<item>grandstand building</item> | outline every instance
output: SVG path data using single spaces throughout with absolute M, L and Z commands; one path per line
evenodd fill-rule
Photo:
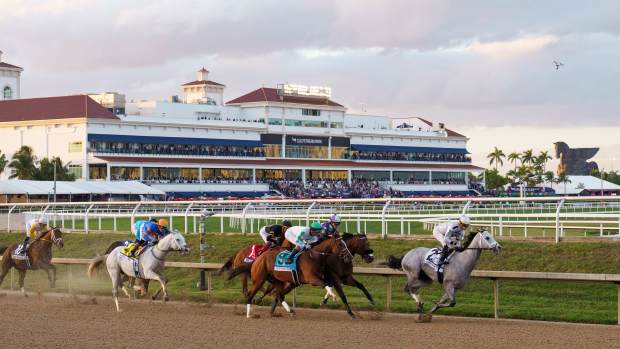
M 108 101 L 104 107 L 85 95 L 0 101 L 0 150 L 10 155 L 22 145 L 31 145 L 39 157 L 58 156 L 65 161 L 70 161 L 72 170 L 81 178 L 95 180 L 139 180 L 174 196 L 260 196 L 274 190 L 289 196 L 336 196 L 382 196 L 389 192 L 407 195 L 468 195 L 468 173 L 482 170 L 472 164 L 468 154 L 466 137 L 437 123 L 418 118 L 395 119 L 385 116 L 346 113 L 348 108 L 332 99 L 330 88 L 282 84 L 272 88 L 262 87 L 226 102 L 224 98 L 225 85 L 209 79 L 209 72 L 203 68 L 197 72 L 197 79 L 182 85 L 183 98 L 174 96 L 167 101 L 125 102 L 125 96 L 111 93 L 92 96 L 99 101 Z

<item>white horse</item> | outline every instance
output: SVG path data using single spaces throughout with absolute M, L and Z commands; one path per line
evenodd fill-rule
M 456 252 L 449 258 L 449 262 L 444 265 L 444 269 L 443 288 L 445 292 L 443 296 L 436 304 L 431 313 L 435 312 L 437 309 L 445 307 L 453 307 L 456 303 L 455 294 L 457 290 L 465 287 L 470 277 L 471 273 L 480 259 L 481 251 L 486 249 L 499 253 L 502 247 L 488 231 L 482 231 L 475 234 L 471 242 L 465 250 L 461 252 Z M 405 292 L 409 293 L 416 302 L 418 313 L 422 315 L 424 311 L 422 299 L 419 293 L 420 288 L 427 287 L 437 280 L 437 274 L 434 268 L 425 263 L 424 259 L 430 248 L 419 247 L 411 250 L 400 259 L 390 256 L 387 265 L 396 269 L 401 269 L 405 272 L 407 279 L 407 283 L 405 287 Z
M 166 286 L 167 280 L 164 275 L 165 258 L 170 251 L 179 251 L 183 254 L 187 254 L 189 249 L 183 236 L 178 231 L 174 231 L 163 238 L 155 245 L 146 249 L 138 258 L 138 264 L 139 278 L 149 280 L 157 280 L 161 285 L 161 291 L 163 291 L 163 302 L 165 303 L 168 299 L 168 295 Z M 96 268 L 105 261 L 112 283 L 112 292 L 117 311 L 120 312 L 118 297 L 118 288 L 122 286 L 124 292 L 129 296 L 129 293 L 123 284 L 122 275 L 135 276 L 134 263 L 132 259 L 120 253 L 123 246 L 119 246 L 106 255 L 95 257 L 89 266 L 88 273 L 89 277 L 93 275 Z

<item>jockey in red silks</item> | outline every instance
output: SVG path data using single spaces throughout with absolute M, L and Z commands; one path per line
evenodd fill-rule
M 261 249 L 256 252 L 255 258 L 273 246 L 279 246 L 282 244 L 286 230 L 292 226 L 289 220 L 284 219 L 281 224 L 279 224 L 262 227 L 259 234 L 265 243 L 263 244 Z

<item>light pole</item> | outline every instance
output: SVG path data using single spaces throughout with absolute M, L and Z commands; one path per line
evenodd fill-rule
M 52 160 L 53 164 L 53 178 L 54 182 L 53 187 L 54 196 L 53 197 L 54 202 L 58 201 L 57 200 L 57 185 L 56 180 L 57 182 L 57 176 L 56 161 Z
M 603 176 L 604 170 L 602 167 L 599 173 L 600 177 L 601 189 L 601 196 L 604 196 L 603 180 Z

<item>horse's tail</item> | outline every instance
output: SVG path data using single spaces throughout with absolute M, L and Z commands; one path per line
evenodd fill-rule
M 234 256 L 230 258 L 229 258 L 225 264 L 218 270 L 217 275 L 221 275 L 224 271 L 231 270 L 233 265 L 233 263 L 235 256 Z
M 387 260 L 384 264 L 390 268 L 401 270 L 402 268 L 402 261 L 403 257 L 398 258 L 391 255 L 390 255 Z
M 226 279 L 226 280 L 230 280 L 235 277 L 239 275 L 244 273 L 248 273 L 249 274 L 251 272 L 252 264 L 248 263 L 245 263 L 240 266 L 231 270 L 228 275 Z
M 109 254 L 105 254 L 105 255 L 95 257 L 91 262 L 89 265 L 87 274 L 89 278 L 91 278 L 95 275 L 96 271 L 97 268 L 107 259 L 108 255 Z

